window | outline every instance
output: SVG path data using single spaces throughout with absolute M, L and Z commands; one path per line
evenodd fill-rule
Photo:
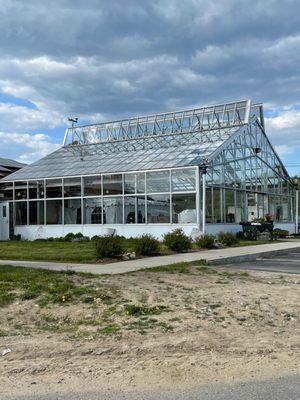
M 49 198 L 61 198 L 62 196 L 62 180 L 60 179 L 52 179 L 46 181 L 46 197 Z
M 225 189 L 225 194 L 226 198 L 225 203 L 226 201 L 226 222 L 229 223 L 234 223 L 235 221 L 235 200 L 234 191 L 226 190 Z
M 0 190 L 3 194 L 4 200 L 13 200 L 13 185 L 12 183 L 8 183 L 8 184 L 1 185 Z M 1 194 L 0 195 L 1 197 Z
M 196 178 L 195 169 L 181 169 L 179 170 L 173 170 L 171 171 L 172 181 L 172 191 L 175 192 L 191 191 L 195 191 L 196 187 Z
M 15 217 L 16 225 L 27 225 L 27 202 L 16 202 L 15 205 Z
M 18 200 L 27 199 L 27 182 L 15 182 L 15 200 Z
M 236 222 L 239 223 L 246 220 L 245 213 L 245 192 L 239 191 L 237 191 L 236 194 Z
M 212 218 L 213 213 L 212 204 L 212 188 L 210 187 L 206 187 L 206 208 L 205 212 L 206 222 L 209 223 L 213 222 L 213 216 Z M 201 211 L 202 213 L 202 210 Z
M 38 181 L 29 181 L 29 198 L 32 199 L 44 198 L 45 193 L 44 186 L 44 181 L 42 180 Z
M 290 200 L 289 198 L 285 196 L 281 196 L 281 200 L 282 214 L 281 219 L 282 217 L 282 222 L 286 222 L 291 220 L 291 205 Z
M 7 206 L 5 205 L 3 205 L 2 210 L 2 217 L 5 218 L 7 217 Z
M 172 222 L 181 224 L 192 223 L 197 223 L 196 204 L 196 194 L 177 194 L 172 196 Z
M 149 193 L 170 192 L 170 171 L 159 171 L 155 172 L 147 172 L 147 193 Z
M 150 223 L 170 223 L 170 196 L 166 194 L 162 195 L 155 195 L 147 196 L 147 222 Z
M 84 190 L 84 196 L 99 196 L 102 194 L 101 183 L 101 176 L 91 176 L 89 177 L 85 177 L 83 178 Z
M 107 224 L 123 224 L 123 198 L 121 197 L 108 197 L 103 199 L 103 222 Z
M 125 214 L 124 217 L 125 221 L 123 221 L 127 224 L 132 223 L 145 223 L 146 218 L 145 217 L 145 197 L 143 196 L 126 196 L 124 199 L 124 210 Z
M 222 192 L 220 188 L 213 188 L 213 203 L 214 217 L 214 221 L 215 223 L 219 223 L 223 222 L 222 214 L 223 216 L 222 209 Z
M 130 174 L 125 174 L 124 177 L 124 193 L 126 194 L 130 194 L 145 193 L 145 173 L 134 173 Z
M 86 198 L 88 199 L 84 199 L 84 223 L 87 224 L 102 224 L 102 198 Z
M 30 201 L 29 204 L 29 225 L 40 225 L 44 224 L 44 201 Z
M 114 175 L 104 175 L 103 178 L 103 194 L 106 195 L 110 195 L 121 194 L 123 193 L 122 176 L 121 174 L 118 174 Z
M 79 177 L 75 178 L 65 178 L 64 181 L 64 197 L 80 197 L 81 195 L 81 178 Z
M 62 200 L 47 200 L 46 203 L 46 223 L 49 224 L 62 224 Z
M 81 224 L 81 199 L 66 199 L 68 200 L 64 200 L 64 223 L 67 224 Z

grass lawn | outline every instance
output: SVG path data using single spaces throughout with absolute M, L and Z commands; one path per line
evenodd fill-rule
M 0 259 L 15 260 L 40 261 L 66 262 L 81 263 L 86 263 L 97 262 L 95 241 L 85 242 L 60 242 L 44 241 L 40 242 L 20 241 L 8 241 L 4 242 L 0 242 Z M 235 247 L 273 243 L 266 241 L 259 241 L 241 240 Z M 133 250 L 131 241 L 124 242 L 124 253 Z M 166 252 L 167 248 L 161 243 L 161 251 Z
M 45 242 L 47 241 L 40 242 L 18 241 L 9 241 L 5 242 L 0 242 L 0 259 L 26 260 L 35 261 L 45 261 L 68 262 L 95 262 L 96 260 L 95 242 Z

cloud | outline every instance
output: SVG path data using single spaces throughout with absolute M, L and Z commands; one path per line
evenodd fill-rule
M 27 134 L 15 133 L 1 132 L 0 130 L 1 153 L 4 157 L 11 158 L 12 156 L 21 162 L 30 163 L 34 160 L 41 158 L 45 156 L 50 152 L 55 151 L 60 145 L 56 143 L 51 142 L 49 136 L 42 134 Z
M 0 118 L 1 130 L 10 131 L 13 126 L 14 131 L 21 132 L 26 132 L 39 129 L 50 129 L 55 127 L 64 123 L 63 119 L 59 112 L 56 112 L 52 110 L 47 110 L 46 108 L 42 110 L 37 109 L 33 109 L 23 106 L 7 103 L 0 103 Z
M 81 121 L 95 122 L 134 115 L 158 112 L 232 100 L 246 98 L 264 102 L 272 112 L 267 121 L 268 132 L 273 142 L 282 153 L 288 151 L 284 146 L 292 147 L 300 141 L 296 135 L 300 122 L 295 105 L 300 102 L 300 32 L 299 21 L 300 3 L 295 0 L 286 0 L 279 2 L 274 0 L 254 1 L 226 0 L 216 3 L 209 0 L 156 0 L 148 3 L 134 0 L 108 2 L 103 0 L 56 0 L 46 3 L 36 0 L 6 0 L 0 7 L 1 58 L 0 63 L 0 93 L 25 99 L 35 104 L 36 110 L 5 103 L 0 105 L 0 131 L 9 133 L 32 134 L 62 126 L 69 115 L 78 115 Z M 48 138 L 50 151 L 53 139 Z
M 278 153 L 286 162 L 291 162 L 289 155 L 300 153 L 300 136 L 299 132 L 300 128 L 300 110 L 292 107 L 278 112 L 276 115 L 270 117 L 265 119 L 266 125 L 266 129 L 267 133 L 270 138 L 271 142 L 275 145 L 275 148 Z M 299 162 L 299 156 L 296 155 L 294 160 Z

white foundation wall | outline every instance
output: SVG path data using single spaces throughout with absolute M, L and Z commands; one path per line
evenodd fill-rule
M 165 233 L 181 228 L 188 235 L 198 235 L 200 232 L 196 224 L 186 225 L 182 225 L 178 224 L 174 225 L 135 225 L 107 225 L 103 226 L 95 225 L 48 225 L 26 226 L 15 226 L 15 235 L 20 234 L 22 239 L 28 240 L 45 239 L 51 237 L 62 237 L 69 233 L 81 233 L 85 236 L 91 237 L 95 235 L 106 235 L 114 233 L 126 237 L 136 237 L 145 234 L 151 234 L 160 240 Z M 242 226 L 238 224 L 206 224 L 206 233 L 216 235 L 220 232 L 231 232 L 235 233 L 242 230 Z M 295 224 L 289 223 L 279 223 L 274 225 L 274 228 L 278 228 L 287 230 L 291 233 L 295 233 Z
M 220 232 L 231 232 L 236 233 L 243 230 L 241 225 L 237 224 L 207 224 L 206 227 L 206 233 L 216 235 Z M 282 229 L 286 230 L 291 234 L 295 233 L 296 229 L 296 227 L 294 223 L 275 223 L 274 225 L 274 229 Z
M 50 225 L 28 226 L 15 226 L 15 233 L 16 235 L 20 234 L 22 239 L 31 240 L 53 237 L 62 237 L 69 233 L 81 233 L 85 236 L 91 237 L 98 234 L 100 236 L 114 233 L 121 236 L 130 237 L 136 237 L 145 234 L 151 234 L 160 240 L 164 234 L 178 228 L 182 228 L 187 235 L 191 235 L 193 229 L 197 229 L 197 225 L 192 224 L 190 225 L 181 225 L 177 224 L 175 225 L 107 225 L 103 226 L 95 225 Z
M 295 223 L 275 223 L 274 225 L 274 229 L 281 229 L 289 231 L 290 234 L 292 234 L 296 233 L 296 227 Z

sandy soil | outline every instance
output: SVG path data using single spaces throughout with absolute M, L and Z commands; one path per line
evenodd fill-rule
M 267 378 L 294 371 L 299 368 L 300 340 L 299 308 L 300 290 L 300 277 L 296 276 L 254 272 L 249 277 L 227 274 L 209 274 L 196 270 L 189 274 L 144 272 L 101 278 L 105 285 L 116 288 L 120 301 L 112 304 L 82 304 L 65 306 L 57 305 L 41 308 L 32 300 L 14 304 L 0 311 L 1 331 L 10 331 L 10 336 L 0 336 L 0 350 L 10 346 L 12 352 L 0 358 L 0 381 L 2 393 L 40 393 L 52 391 L 79 391 L 115 388 L 163 388 L 190 386 L 216 381 L 231 381 Z M 168 308 L 157 315 L 130 316 L 123 312 L 125 302 L 150 306 L 162 305 Z

